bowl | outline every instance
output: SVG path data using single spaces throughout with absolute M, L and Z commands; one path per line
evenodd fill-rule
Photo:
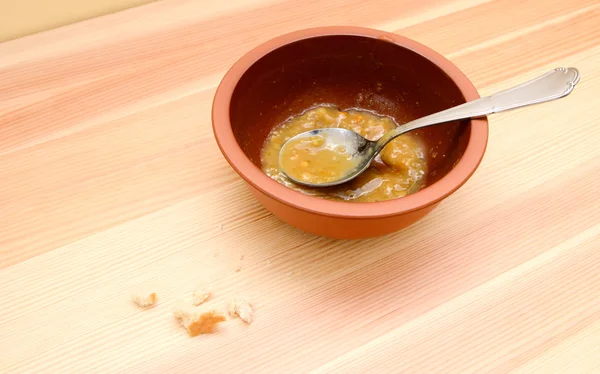
M 415 133 L 422 141 L 427 151 L 427 161 L 429 169 L 428 186 L 417 192 L 402 198 L 380 202 L 364 203 L 332 201 L 310 196 L 288 188 L 264 174 L 260 166 L 260 150 L 271 129 L 292 116 L 319 104 L 332 104 L 343 110 L 357 107 L 393 117 L 399 124 L 478 98 L 476 89 L 463 73 L 445 58 L 427 47 L 405 37 L 373 29 L 354 27 L 323 27 L 302 30 L 277 37 L 253 49 L 239 59 L 224 76 L 215 94 L 212 113 L 213 131 L 221 151 L 231 166 L 247 183 L 252 193 L 264 207 L 285 222 L 309 233 L 337 239 L 359 239 L 385 235 L 411 225 L 429 213 L 444 199 L 461 187 L 475 171 L 484 156 L 488 135 L 488 123 L 485 118 L 452 122 L 419 130 Z

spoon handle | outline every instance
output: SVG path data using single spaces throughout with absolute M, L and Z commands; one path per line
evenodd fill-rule
M 409 131 L 435 124 L 474 117 L 478 117 L 530 105 L 546 102 L 567 96 L 578 82 L 580 77 L 578 69 L 572 68 L 557 68 L 539 77 L 522 84 L 494 94 L 490 96 L 482 98 L 456 106 L 404 124 L 387 133 L 377 141 L 376 148 L 381 149 L 389 142 L 398 136 Z

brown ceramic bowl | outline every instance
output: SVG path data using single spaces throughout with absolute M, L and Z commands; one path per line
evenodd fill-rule
M 418 192 L 399 199 L 372 203 L 357 203 L 330 201 L 306 195 L 283 186 L 263 173 L 260 167 L 260 150 L 270 130 L 291 116 L 318 104 L 332 104 L 344 109 L 359 107 L 394 117 L 399 124 L 480 97 L 473 85 L 461 71 L 445 58 L 425 46 L 404 37 L 376 30 L 353 27 L 327 27 L 298 31 L 272 39 L 242 56 L 225 75 L 215 95 L 212 117 L 214 134 L 223 154 L 233 168 L 248 184 L 252 192 L 265 207 L 282 220 L 307 232 L 332 238 L 355 239 L 379 236 L 399 230 L 419 220 L 431 211 L 445 198 L 462 186 L 478 167 L 487 145 L 488 124 L 486 119 L 469 120 L 430 127 L 417 133 L 427 147 L 429 171 L 428 186 Z

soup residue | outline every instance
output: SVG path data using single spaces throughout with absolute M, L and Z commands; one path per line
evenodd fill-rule
M 261 153 L 262 170 L 269 176 L 283 185 L 306 194 L 332 200 L 360 202 L 377 202 L 402 197 L 418 191 L 425 186 L 427 171 L 424 148 L 419 139 L 409 133 L 395 139 L 387 145 L 371 164 L 369 168 L 356 178 L 346 183 L 336 186 L 320 188 L 311 188 L 294 183 L 282 173 L 279 163 L 280 149 L 286 141 L 303 132 L 321 128 L 343 128 L 354 131 L 369 140 L 376 140 L 398 125 L 391 117 L 377 115 L 369 111 L 356 109 L 343 111 L 331 106 L 321 106 L 306 111 L 289 119 L 272 130 L 265 141 Z M 311 166 L 319 160 L 311 160 L 304 151 L 284 159 L 286 170 L 296 170 L 299 174 L 308 173 L 305 178 L 311 178 Z M 299 147 L 318 148 L 322 139 L 303 138 Z M 322 177 L 335 179 L 340 170 L 333 164 Z M 332 152 L 339 152 L 343 150 L 332 150 Z M 318 170 L 324 170 L 321 164 Z M 343 166 L 344 159 L 339 159 Z
M 328 142 L 327 134 L 317 134 L 312 136 L 293 138 L 286 142 L 286 146 L 280 151 L 279 162 L 282 167 L 293 180 L 311 184 L 323 184 L 340 180 L 358 167 L 358 159 L 349 154 L 346 146 Z

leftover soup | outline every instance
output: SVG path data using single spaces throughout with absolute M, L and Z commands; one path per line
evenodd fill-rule
M 353 180 L 337 186 L 313 188 L 294 183 L 281 171 L 279 154 L 283 144 L 298 134 L 319 128 L 342 128 L 354 131 L 369 140 L 376 140 L 398 125 L 391 117 L 378 115 L 366 110 L 355 109 L 344 111 L 332 106 L 321 106 L 306 111 L 287 120 L 273 129 L 268 136 L 261 151 L 261 162 L 263 171 L 273 179 L 288 187 L 306 194 L 332 200 L 358 202 L 375 202 L 398 198 L 416 192 L 426 185 L 427 167 L 424 148 L 419 139 L 410 133 L 401 135 L 388 144 L 365 171 Z M 305 178 L 310 179 L 317 168 L 312 166 L 320 160 L 311 157 L 311 149 L 318 149 L 323 141 L 320 137 L 294 139 L 292 154 L 282 157 L 287 171 L 294 170 L 294 177 L 305 173 Z M 319 165 L 318 170 L 326 170 L 319 177 L 332 180 L 339 178 L 339 173 L 345 169 L 352 160 L 348 159 L 345 149 L 331 149 L 336 160 L 325 167 Z

